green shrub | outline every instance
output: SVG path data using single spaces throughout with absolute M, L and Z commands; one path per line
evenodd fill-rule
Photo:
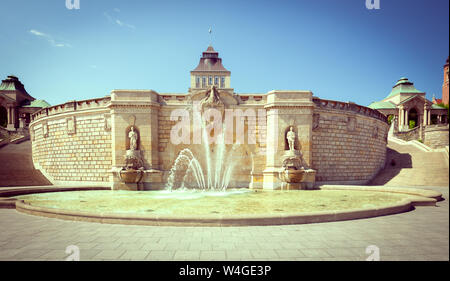
M 394 117 L 394 115 L 389 115 L 387 120 L 389 125 L 391 125 Z
M 417 123 L 413 120 L 410 120 L 409 123 L 409 129 L 411 129 L 415 128 L 416 124 Z

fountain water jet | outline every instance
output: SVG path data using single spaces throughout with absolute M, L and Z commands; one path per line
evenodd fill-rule
M 190 149 L 186 148 L 179 153 L 170 171 L 167 183 L 165 189 L 171 191 L 175 189 L 183 190 L 188 189 L 189 176 L 193 175 L 195 185 L 193 189 L 220 191 L 225 191 L 230 183 L 231 176 L 234 165 L 229 163 L 235 147 L 234 143 L 226 158 L 225 156 L 226 149 L 225 140 L 225 130 L 222 130 L 215 141 L 214 150 L 214 164 L 212 162 L 210 142 L 206 131 L 206 127 L 203 123 L 202 129 L 203 148 L 206 161 L 206 168 L 207 172 L 205 175 L 201 165 Z M 176 189 L 177 179 L 182 177 L 180 187 Z

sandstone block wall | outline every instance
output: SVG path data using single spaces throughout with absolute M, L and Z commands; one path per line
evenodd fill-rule
M 386 154 L 387 135 L 389 126 L 382 116 L 371 116 L 374 112 L 368 111 L 364 114 L 358 114 L 353 110 L 345 108 L 345 106 L 332 108 L 318 106 L 314 112 L 312 160 L 312 168 L 317 170 L 316 181 L 320 182 L 349 183 L 365 183 L 372 179 L 384 165 Z
M 430 125 L 426 127 L 425 126 L 424 135 L 424 144 L 432 148 L 442 148 L 449 145 L 449 127 L 446 123 L 441 125 Z
M 126 149 L 126 134 L 124 124 L 133 119 L 140 131 L 141 149 L 145 152 L 146 168 L 160 172 L 164 183 L 177 155 L 184 148 L 189 148 L 203 165 L 206 160 L 204 146 L 196 144 L 171 144 L 170 133 L 177 121 L 170 120 L 171 111 L 178 108 L 186 108 L 188 101 L 185 96 L 156 94 L 146 92 L 158 106 L 158 110 L 149 111 L 146 104 L 137 107 L 134 102 L 116 100 L 115 106 L 109 97 L 84 101 L 74 101 L 44 109 L 33 115 L 30 130 L 33 152 L 33 161 L 36 167 L 55 184 L 87 184 L 109 186 L 114 182 L 111 167 L 123 165 L 122 156 Z M 378 170 L 384 166 L 386 150 L 388 126 L 386 118 L 379 112 L 368 108 L 349 103 L 322 100 L 315 98 L 308 109 L 287 108 L 285 104 L 277 109 L 285 123 L 284 127 L 278 129 L 280 144 L 276 149 L 283 149 L 284 130 L 290 126 L 293 117 L 302 114 L 304 122 L 294 122 L 305 159 L 313 169 L 317 170 L 316 182 L 328 182 L 365 183 L 377 174 Z M 260 137 L 274 131 L 268 117 L 259 115 L 244 119 L 246 143 L 237 145 L 227 145 L 227 151 L 233 150 L 234 155 L 229 163 L 235 166 L 231 186 L 245 187 L 252 181 L 256 183 L 263 180 L 263 173 L 267 167 L 267 152 L 270 144 L 260 141 Z M 249 95 L 237 96 L 239 104 L 228 104 L 227 108 L 263 110 L 267 103 L 265 95 Z M 256 144 L 247 144 L 247 132 L 251 131 L 256 121 Z M 428 140 L 432 141 L 434 133 L 430 130 Z M 125 112 L 121 103 L 127 102 Z M 305 133 L 312 137 L 305 141 Z M 135 97 L 139 98 L 145 93 L 138 93 Z M 233 127 L 236 131 L 236 117 Z
M 75 184 L 79 183 L 101 185 L 108 186 L 112 162 L 111 155 L 111 132 L 105 120 L 105 112 L 110 112 L 107 108 L 99 111 L 95 107 L 96 113 L 89 110 L 70 110 L 72 113 L 51 114 L 41 118 L 30 125 L 30 129 L 32 141 L 32 153 L 34 165 L 54 184 Z

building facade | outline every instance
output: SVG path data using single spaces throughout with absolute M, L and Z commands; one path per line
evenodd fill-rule
M 377 110 L 395 122 L 395 127 L 399 132 L 403 132 L 422 126 L 426 126 L 434 124 L 442 124 L 447 123 L 448 115 L 447 109 L 441 107 L 426 99 L 426 93 L 416 89 L 413 83 L 403 76 L 395 85 L 394 85 L 389 95 L 383 100 L 371 103 L 368 107 Z
M 50 105 L 45 100 L 37 100 L 27 93 L 24 86 L 16 76 L 10 75 L 0 84 L 0 118 L 1 126 L 6 128 L 9 131 L 15 131 L 19 129 L 27 129 L 31 119 L 30 115 Z

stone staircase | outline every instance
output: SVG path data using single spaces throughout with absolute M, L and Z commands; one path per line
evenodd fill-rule
M 18 144 L 11 143 L 1 148 L 0 149 L 0 187 L 15 186 L 34 186 L 51 185 L 51 183 L 42 175 L 40 171 L 35 169 L 32 163 L 31 148 L 31 141 L 27 140 Z
M 371 181 L 370 185 L 405 186 L 449 186 L 449 170 L 448 155 L 444 150 L 438 151 L 425 151 L 417 146 L 409 143 L 402 144 L 389 140 L 388 145 L 386 167 Z

